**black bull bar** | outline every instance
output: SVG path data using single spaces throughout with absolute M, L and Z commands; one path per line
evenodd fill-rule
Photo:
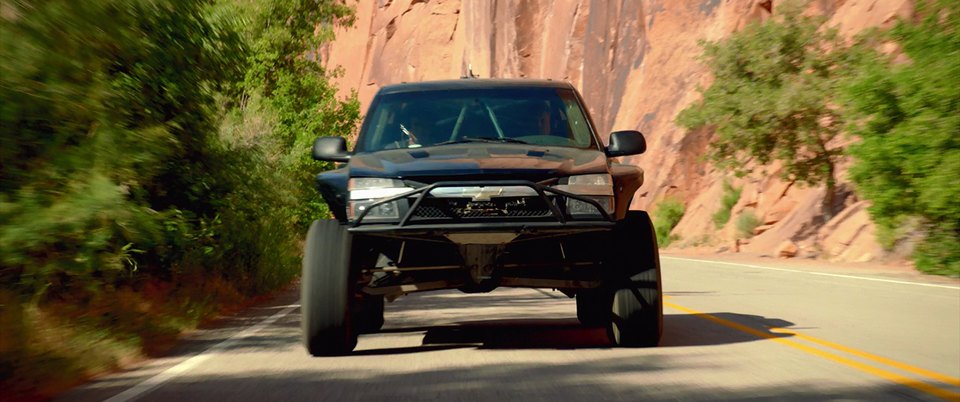
M 494 181 L 442 181 L 416 188 L 404 193 L 377 200 L 360 213 L 350 225 L 350 232 L 362 232 L 409 231 L 446 229 L 475 230 L 498 230 L 514 228 L 547 229 L 605 229 L 614 226 L 615 220 L 598 202 L 585 196 L 572 193 L 527 180 L 498 180 Z M 489 187 L 491 186 L 523 186 L 533 189 L 550 210 L 553 220 L 533 222 L 514 219 L 512 222 L 499 221 L 487 222 L 424 224 L 411 224 L 411 219 L 425 198 L 428 198 L 434 189 L 446 187 Z M 370 211 L 381 205 L 405 199 L 416 197 L 412 205 L 397 223 L 369 224 L 361 226 L 363 220 Z M 555 203 L 548 197 L 547 193 L 584 202 L 596 208 L 601 219 L 574 220 L 565 215 Z

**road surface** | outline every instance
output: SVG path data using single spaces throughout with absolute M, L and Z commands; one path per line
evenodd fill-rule
M 111 375 L 62 395 L 61 400 L 223 401 L 408 400 L 711 400 L 953 400 L 960 401 L 960 288 L 956 281 L 919 277 L 906 280 L 881 273 L 820 268 L 782 268 L 775 259 L 757 264 L 704 261 L 664 256 L 663 261 L 665 304 L 665 335 L 660 347 L 645 349 L 610 348 L 602 330 L 580 328 L 575 317 L 575 303 L 558 292 L 523 289 L 500 289 L 488 294 L 468 295 L 455 291 L 415 294 L 386 305 L 386 325 L 381 333 L 361 336 L 355 356 L 327 358 L 310 358 L 301 345 L 296 288 L 273 301 L 191 335 L 171 356 L 151 361 L 137 369 Z

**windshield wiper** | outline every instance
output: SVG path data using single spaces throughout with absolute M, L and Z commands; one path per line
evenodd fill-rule
M 524 144 L 528 144 L 528 142 L 512 138 L 504 137 L 464 137 L 458 140 L 446 141 L 434 144 L 435 146 L 442 145 L 479 142 L 484 143 L 507 143 Z

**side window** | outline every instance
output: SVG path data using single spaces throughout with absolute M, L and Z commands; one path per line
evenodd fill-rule
M 364 134 L 363 143 L 365 149 L 377 149 L 382 148 L 378 145 L 386 142 L 384 138 L 385 134 L 388 130 L 388 127 L 391 123 L 393 113 L 390 106 L 382 104 L 374 110 L 374 114 L 370 118 L 370 124 Z

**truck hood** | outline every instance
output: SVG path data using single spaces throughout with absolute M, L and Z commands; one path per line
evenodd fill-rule
M 606 155 L 599 150 L 517 144 L 495 144 L 469 143 L 420 148 L 388 150 L 353 155 L 348 166 L 350 177 L 385 177 L 418 180 L 429 182 L 442 180 L 473 179 L 519 179 L 539 181 L 560 176 L 597 173 L 604 173 L 608 171 Z

